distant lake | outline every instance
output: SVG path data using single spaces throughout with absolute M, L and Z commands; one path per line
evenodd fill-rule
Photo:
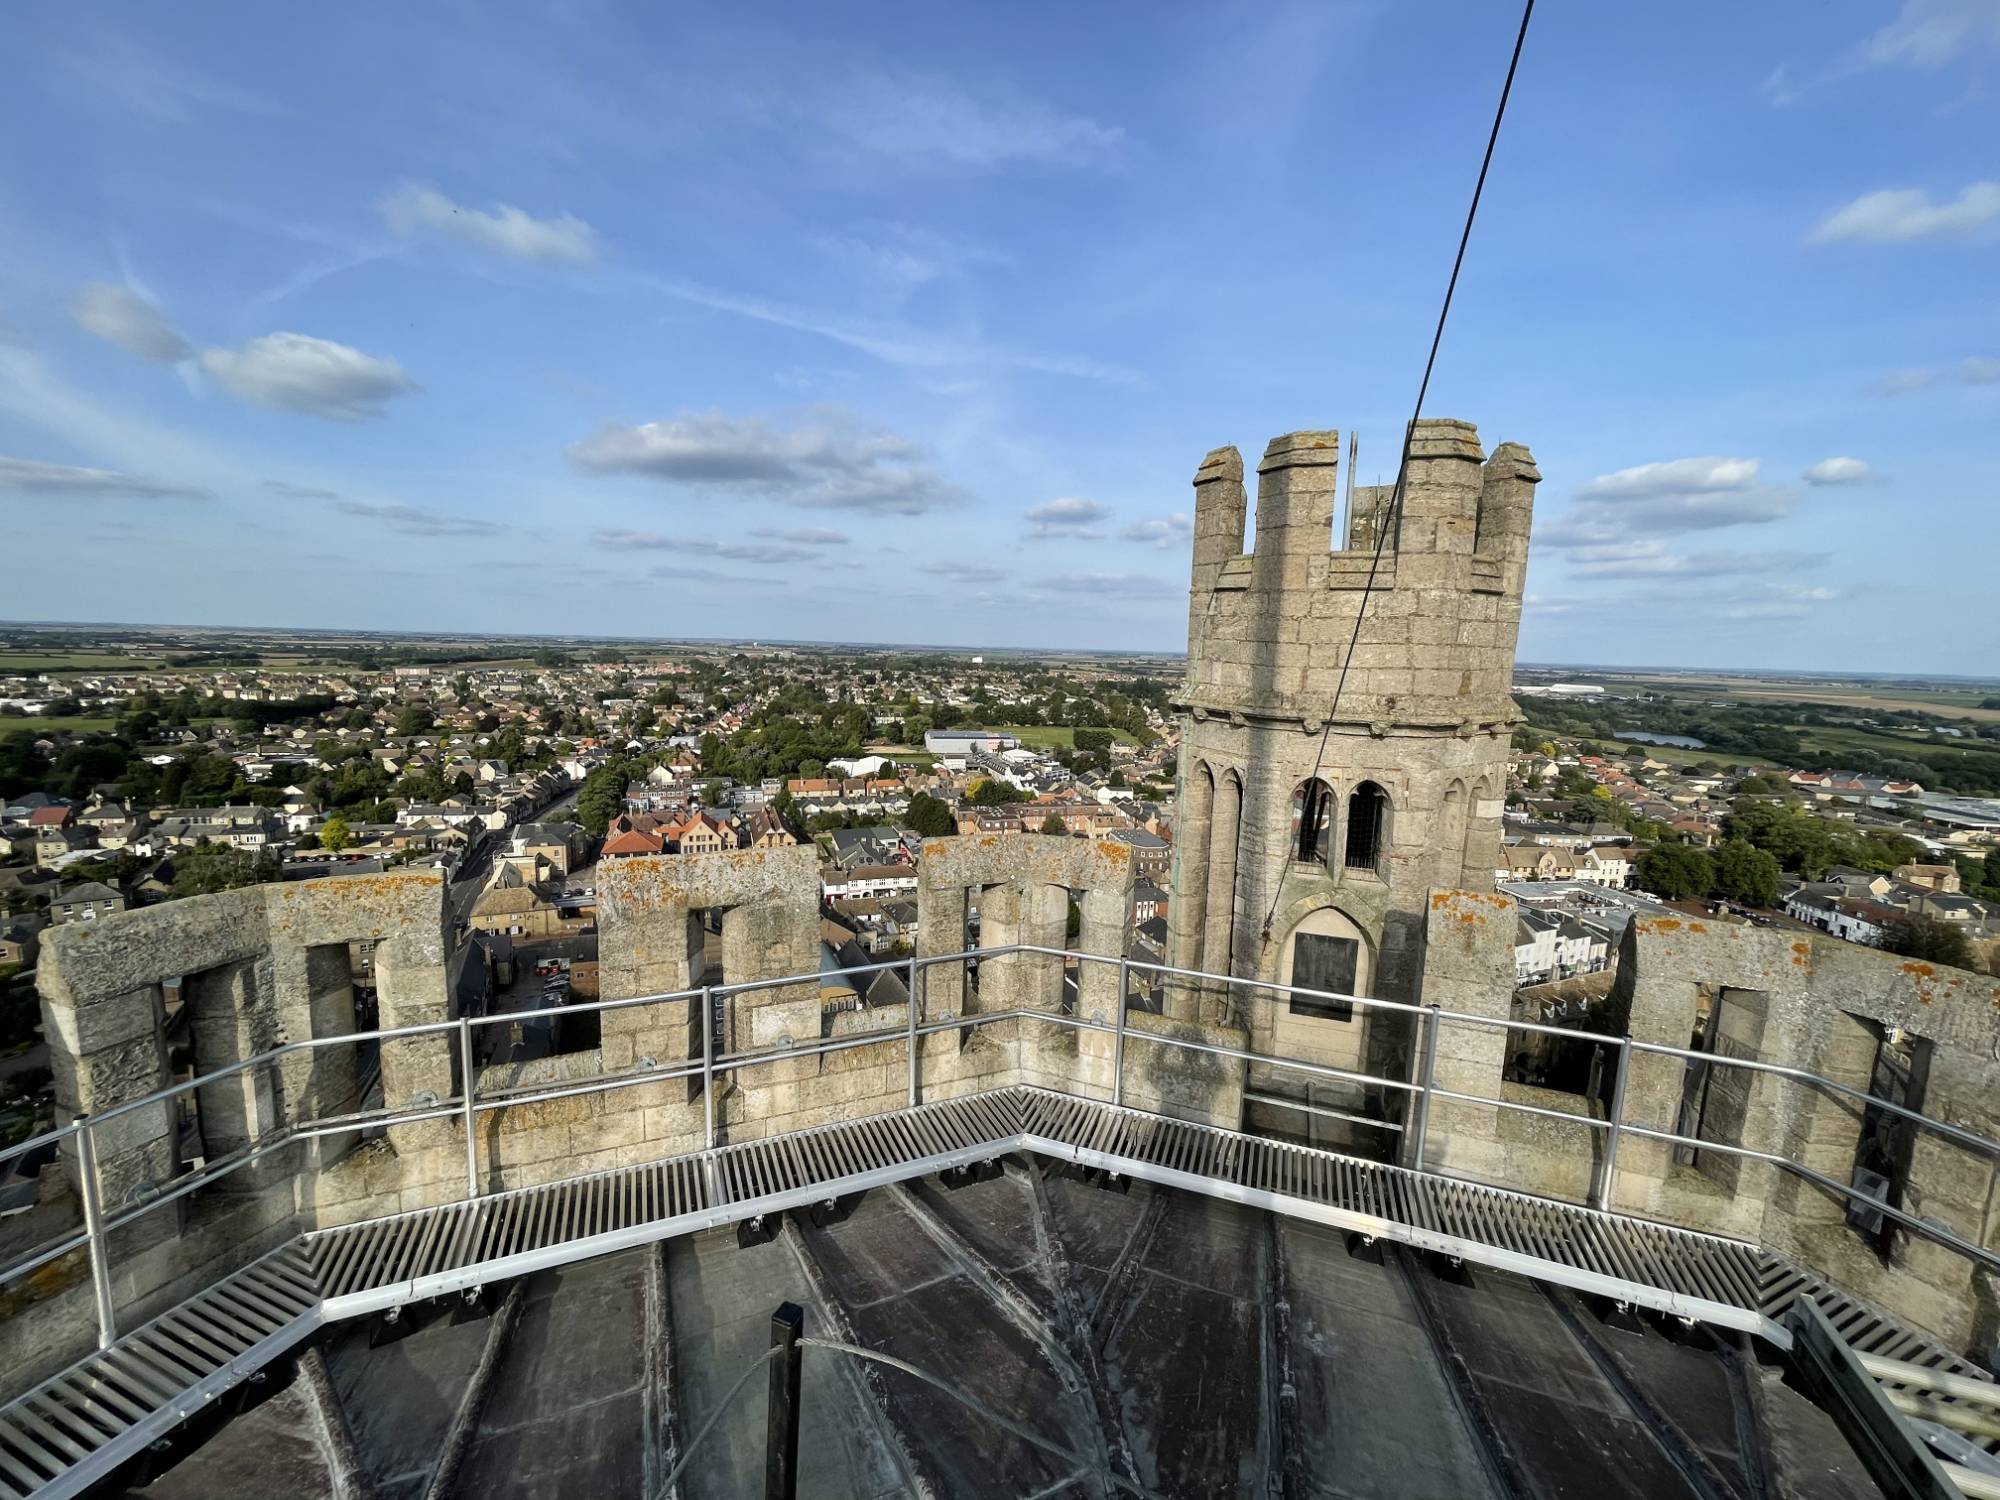
M 1619 731 L 1613 736 L 1620 740 L 1641 742 L 1688 749 L 1698 749 L 1707 748 L 1706 743 L 1694 737 L 1637 731 Z

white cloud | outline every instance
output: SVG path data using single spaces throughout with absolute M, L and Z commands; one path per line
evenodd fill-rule
M 809 527 L 791 528 L 760 527 L 751 529 L 750 536 L 771 540 L 776 540 L 811 546 L 845 545 L 851 542 L 851 537 L 846 533 L 826 528 Z
M 48 494 L 83 497 L 159 499 L 214 499 L 212 491 L 106 470 L 0 456 L 0 493 Z
M 1112 515 L 1108 506 L 1084 498 L 1064 497 L 1030 507 L 1024 514 L 1030 524 L 1029 539 L 1040 540 L 1065 538 L 1097 540 L 1105 536 L 1099 526 Z
M 996 582 L 1008 577 L 1005 570 L 991 565 L 953 560 L 947 560 L 929 564 L 923 570 L 928 573 L 964 582 Z
M 567 213 L 541 219 L 511 204 L 500 204 L 492 213 L 458 204 L 428 184 L 405 182 L 381 201 L 379 208 L 388 227 L 399 235 L 430 231 L 454 235 L 488 251 L 528 262 L 586 264 L 597 258 L 599 237 L 591 225 Z
M 1568 549 L 1623 543 L 1639 536 L 1676 534 L 1776 521 L 1792 513 L 1797 501 L 1796 493 L 1759 484 L 1760 461 L 1753 458 L 1708 456 L 1649 463 L 1598 476 L 1579 488 L 1574 505 L 1536 526 L 1535 539 L 1540 545 Z
M 1969 356 L 1949 365 L 1913 368 L 1889 372 L 1875 382 L 1871 389 L 1876 395 L 1904 394 L 1941 385 L 1957 385 L 1974 386 L 2000 384 L 2000 357 Z
M 1072 572 L 1039 579 L 1036 587 L 1067 593 L 1130 600 L 1160 600 L 1187 596 L 1186 584 L 1146 574 L 1089 572 Z
M 1695 457 L 1639 465 L 1594 478 L 1577 490 L 1578 498 L 1629 499 L 1700 493 L 1737 492 L 1750 489 L 1756 483 L 1761 463 L 1755 458 Z
M 680 537 L 651 532 L 618 528 L 597 528 L 591 535 L 598 545 L 617 551 L 636 550 L 668 551 L 691 555 L 710 556 L 765 565 L 777 565 L 820 559 L 823 554 L 815 547 L 791 543 L 769 542 L 728 542 L 699 537 Z
M 200 355 L 201 367 L 226 388 L 254 403 L 353 423 L 382 416 L 385 401 L 420 389 L 393 358 L 375 358 L 343 344 L 295 333 L 277 332 L 247 341 L 240 349 L 206 349 Z
M 1835 456 L 1817 462 L 1804 471 L 1803 478 L 1808 484 L 1819 487 L 1861 484 L 1870 482 L 1876 477 L 1869 465 L 1863 460 L 1845 456 Z
M 823 131 L 822 143 L 847 153 L 892 160 L 909 167 L 945 167 L 982 170 L 1018 163 L 1069 168 L 1101 166 L 1114 160 L 1123 148 L 1124 131 L 1025 97 L 977 97 L 949 79 L 913 73 L 847 68 L 824 75 L 815 85 L 772 101 L 788 112 L 806 117 Z
M 1897 17 L 1875 33 L 1864 46 L 1863 57 L 1868 64 L 1879 66 L 1905 65 L 1933 69 L 1946 65 L 1963 52 L 1978 45 L 2000 46 L 2000 5 L 1993 0 L 1905 0 Z
M 435 537 L 463 538 L 499 535 L 509 529 L 500 523 L 478 518 L 450 516 L 399 503 L 370 503 L 343 499 L 335 501 L 334 508 L 341 513 L 361 519 L 377 521 L 392 530 L 408 535 Z
M 779 419 L 732 418 L 720 412 L 688 413 L 666 421 L 607 428 L 567 449 L 571 463 L 587 473 L 639 475 L 676 487 L 726 489 L 761 494 L 793 506 L 910 515 L 961 505 L 970 497 L 931 468 L 920 445 L 868 426 L 839 409 L 820 409 Z
M 1192 530 L 1191 517 L 1185 513 L 1174 513 L 1163 518 L 1142 520 L 1127 525 L 1119 534 L 1123 540 L 1152 544 L 1165 550 L 1191 538 Z
M 1847 241 L 1867 243 L 1901 243 L 1966 235 L 2000 217 L 2000 182 L 1980 181 L 1966 186 L 1954 200 L 1934 202 L 1927 191 L 1917 188 L 1882 190 L 1866 194 L 1824 218 L 1807 239 L 1810 244 L 1823 244 Z
M 71 303 L 72 314 L 82 329 L 139 357 L 165 363 L 179 362 L 193 356 L 193 347 L 168 321 L 155 303 L 121 286 L 94 282 L 81 288 Z
M 1582 578 L 1638 578 L 1672 576 L 1704 578 L 1786 572 L 1823 565 L 1828 554 L 1789 550 L 1681 554 L 1670 551 L 1666 543 L 1658 538 L 1640 538 L 1621 542 L 1604 542 L 1571 549 L 1565 560 L 1572 576 Z

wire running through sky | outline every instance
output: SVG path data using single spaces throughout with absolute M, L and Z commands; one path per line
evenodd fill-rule
M 1526 0 L 1517 34 L 1432 339 L 1411 418 L 1406 425 L 1393 491 L 1388 505 L 1378 512 L 1377 533 L 1369 568 L 1315 758 L 1312 779 L 1318 779 L 1387 540 L 1399 523 L 1416 420 L 1420 418 L 1507 107 L 1533 12 L 1534 0 Z M 1282 886 L 1277 883 L 1260 933 L 1268 944 Z

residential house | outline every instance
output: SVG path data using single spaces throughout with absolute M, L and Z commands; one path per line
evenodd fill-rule
M 1892 874 L 1895 880 L 1944 894 L 1958 894 L 1962 888 L 1961 875 L 1954 865 L 1907 863 L 1897 867 Z
M 100 916 L 125 911 L 127 903 L 124 896 L 116 890 L 99 882 L 82 882 L 57 892 L 50 905 L 50 922 L 55 925 L 94 920 Z
M 1172 853 L 1171 847 L 1166 840 L 1143 828 L 1112 828 L 1106 836 L 1112 841 L 1126 846 L 1131 852 L 1132 864 L 1136 877 L 1159 884 L 1169 877 Z
M 557 876 L 565 877 L 581 863 L 586 840 L 580 825 L 564 821 L 523 824 L 516 828 L 510 842 L 510 852 L 514 855 L 545 860 Z
M 736 829 L 706 811 L 696 811 L 684 821 L 665 830 L 677 853 L 713 853 L 738 847 Z
M 753 814 L 745 828 L 749 847 L 762 848 L 793 847 L 799 841 L 777 814 L 766 807 Z

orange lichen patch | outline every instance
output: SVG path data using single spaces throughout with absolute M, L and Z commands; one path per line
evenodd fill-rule
M 1903 972 L 1919 979 L 1934 979 L 1938 971 L 1930 964 L 1913 960 L 1904 962 L 1900 967 Z
M 1698 921 L 1691 921 L 1687 924 L 1688 930 L 1692 933 L 1706 933 L 1706 925 Z
M 1679 930 L 1683 925 L 1678 918 L 1660 918 L 1658 919 L 1640 919 L 1636 925 L 1644 931 L 1665 933 Z
M 1451 903 L 1453 893 L 1446 891 L 1433 892 L 1430 899 L 1433 909 L 1441 909 Z
M 1113 863 L 1123 864 L 1129 860 L 1131 851 L 1127 845 L 1114 840 L 1101 840 L 1096 843 L 1097 853 L 1103 858 Z

